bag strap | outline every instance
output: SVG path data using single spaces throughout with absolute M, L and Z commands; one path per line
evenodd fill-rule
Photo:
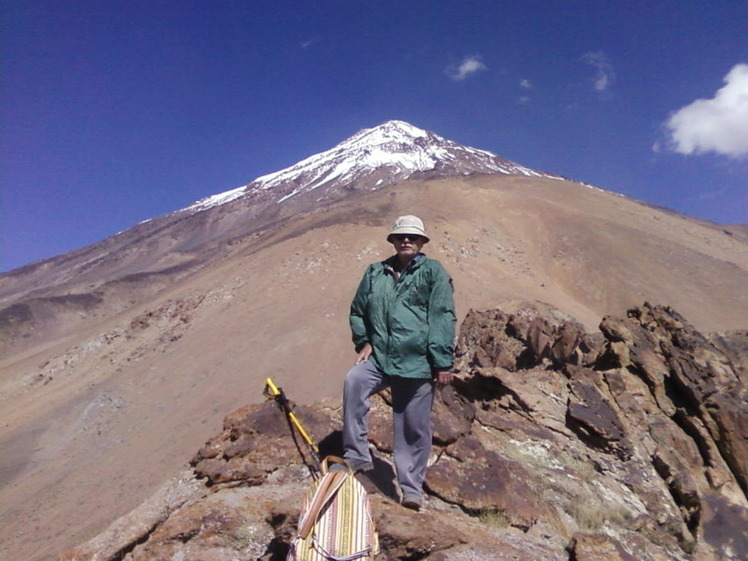
M 338 464 L 344 466 L 348 472 L 353 473 L 353 471 L 347 462 L 342 458 L 334 455 L 330 455 L 325 457 L 322 461 L 320 466 L 323 475 L 328 473 L 330 464 Z
M 323 476 L 316 490 L 304 517 L 299 523 L 298 535 L 303 539 L 306 539 L 316 522 L 323 507 L 329 503 L 343 484 L 349 474 L 348 472 L 340 471 L 326 473 L 326 459 L 323 463 Z

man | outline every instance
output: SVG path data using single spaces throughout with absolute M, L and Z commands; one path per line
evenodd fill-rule
M 347 374 L 344 387 L 344 427 L 343 434 L 345 458 L 354 471 L 366 471 L 373 468 L 367 437 L 370 396 L 390 386 L 392 392 L 394 429 L 394 461 L 404 506 L 416 510 L 422 507 L 422 489 L 431 447 L 431 412 L 435 385 L 449 384 L 452 380 L 454 334 L 456 318 L 454 310 L 452 280 L 438 261 L 429 258 L 420 250 L 429 241 L 422 220 L 413 215 L 398 217 L 387 239 L 394 247 L 396 254 L 384 261 L 372 264 L 367 268 L 351 304 L 350 323 L 357 356 L 356 364 Z

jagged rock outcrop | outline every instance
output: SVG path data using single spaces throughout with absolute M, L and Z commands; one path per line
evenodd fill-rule
M 745 559 L 748 555 L 748 393 L 740 377 L 739 350 L 746 342 L 736 333 L 713 344 L 671 309 L 647 304 L 629 311 L 627 318 L 604 317 L 600 334 L 590 335 L 570 318 L 528 306 L 510 315 L 497 310 L 469 313 L 462 326 L 458 344 L 459 380 L 440 391 L 434 410 L 434 457 L 426 481 L 428 500 L 425 510 L 416 514 L 399 506 L 393 481 L 388 395 L 376 399 L 371 412 L 371 441 L 376 450 L 375 469 L 368 483 L 382 548 L 381 560 L 706 561 Z M 192 460 L 192 477 L 175 480 L 142 509 L 116 522 L 105 534 L 63 555 L 60 560 L 151 561 L 173 559 L 213 561 L 239 559 L 284 560 L 308 483 L 308 473 L 300 460 L 305 448 L 293 440 L 283 415 L 269 403 L 244 408 L 227 416 L 223 432 L 208 442 Z M 340 453 L 338 403 L 296 408 L 303 425 L 320 439 L 322 453 Z

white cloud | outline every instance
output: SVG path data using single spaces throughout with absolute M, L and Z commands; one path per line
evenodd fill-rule
M 519 83 L 519 87 L 524 90 L 531 90 L 535 87 L 529 79 L 522 79 Z M 518 98 L 517 103 L 524 105 L 530 103 L 531 97 L 525 93 Z
M 665 124 L 669 136 L 670 148 L 676 152 L 689 155 L 710 152 L 735 157 L 748 155 L 748 64 L 736 64 L 724 78 L 725 86 L 718 90 L 712 99 L 699 99 L 673 113 Z
M 304 50 L 306 50 L 317 43 L 319 39 L 319 36 L 314 36 L 307 40 L 300 42 L 300 47 Z
M 458 66 L 450 65 L 445 71 L 450 78 L 455 81 L 461 81 L 476 73 L 487 69 L 487 67 L 483 64 L 478 56 L 468 56 Z
M 587 53 L 582 56 L 582 61 L 592 66 L 597 70 L 593 82 L 593 86 L 596 91 L 602 93 L 609 89 L 615 79 L 615 73 L 612 65 L 605 54 L 601 51 Z

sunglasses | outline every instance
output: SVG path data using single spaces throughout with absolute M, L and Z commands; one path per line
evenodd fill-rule
M 411 234 L 394 234 L 390 237 L 395 241 L 400 242 L 407 240 L 414 242 L 421 240 L 423 237 L 419 235 Z

